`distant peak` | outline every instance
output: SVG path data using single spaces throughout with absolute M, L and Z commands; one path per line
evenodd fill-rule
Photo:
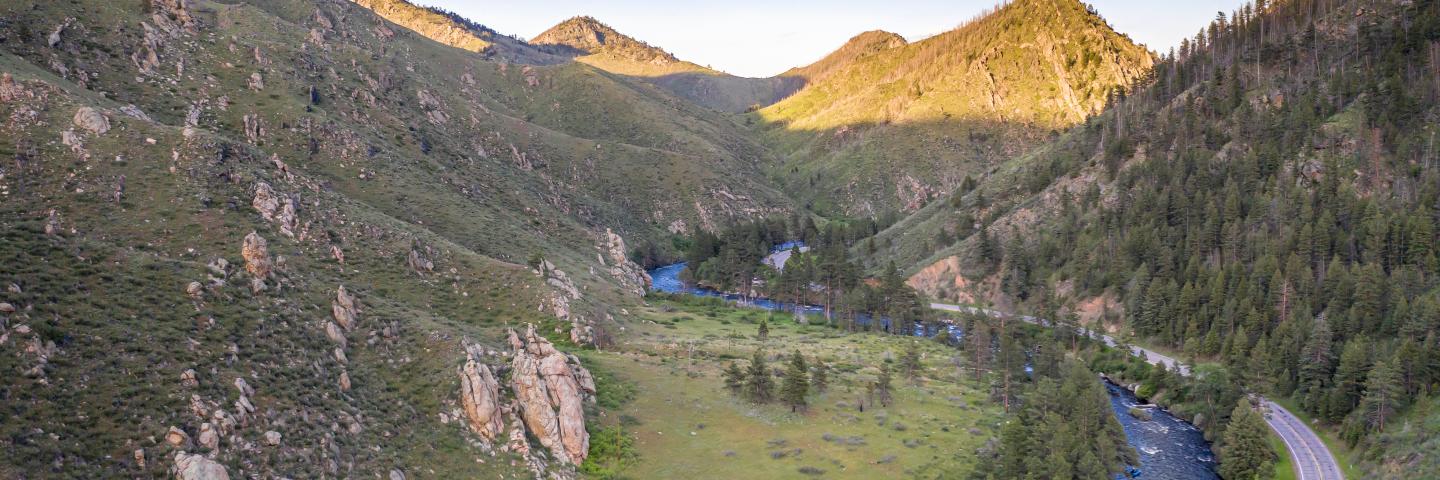
M 532 39 L 531 43 L 539 45 L 553 45 L 570 47 L 588 52 L 592 52 L 609 44 L 634 40 L 616 31 L 609 26 L 590 16 L 574 16 L 554 26 Z
M 568 19 L 541 33 L 531 40 L 531 44 L 551 47 L 557 53 L 578 56 L 607 52 L 639 61 L 656 62 L 673 62 L 677 60 L 669 53 L 623 34 L 606 24 L 590 16 L 577 16 Z
M 876 47 L 877 50 L 897 47 L 906 45 L 908 43 L 901 35 L 891 32 L 880 30 L 873 30 L 861 33 L 851 38 L 846 42 L 845 46 L 850 47 Z

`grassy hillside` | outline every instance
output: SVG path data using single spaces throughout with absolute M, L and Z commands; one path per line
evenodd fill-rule
M 1 188 L 9 198 L 0 209 L 2 301 L 16 310 L 0 314 L 3 382 L 5 449 L 12 452 L 0 469 L 12 477 L 164 476 L 175 448 L 162 440 L 171 425 L 197 439 L 202 422 L 194 412 L 221 408 L 236 416 L 234 380 L 243 377 L 256 393 L 250 397 L 257 410 L 224 435 L 217 457 L 234 475 L 287 476 L 358 475 L 393 470 L 460 475 L 507 475 L 515 470 L 502 464 L 477 468 L 470 458 L 480 451 L 466 442 L 462 427 L 437 421 L 453 407 L 460 336 L 467 335 L 487 342 L 499 340 L 498 326 L 557 321 L 534 310 L 543 298 L 542 281 L 525 267 L 487 258 L 416 225 L 326 188 L 312 176 L 279 170 L 260 150 L 220 135 L 131 118 L 114 110 L 116 104 L 5 53 L 0 58 L 10 96 L 1 106 L 7 158 Z M 285 236 L 250 207 L 251 185 L 258 180 L 303 195 L 303 230 L 294 238 Z M 323 328 L 339 285 L 345 285 L 362 306 L 357 330 L 348 334 L 347 360 L 337 359 Z M 241 254 L 242 237 L 253 231 L 267 239 L 275 270 L 263 292 L 253 293 Z M 57 127 L 69 127 L 81 107 L 96 107 L 108 117 L 110 129 L 102 135 L 79 130 L 79 149 L 61 144 Z M 403 260 L 411 249 L 429 247 L 435 270 L 413 271 Z M 283 435 L 279 446 L 267 446 L 261 438 L 270 430 Z M 185 370 L 195 370 L 197 386 L 185 386 L 181 379 Z M 341 388 L 342 372 L 353 386 Z M 190 281 L 202 286 L 189 294 Z
M 457 366 L 465 360 L 464 341 L 504 351 L 503 329 L 532 323 L 570 350 L 572 327 L 594 326 L 594 341 L 608 341 L 638 299 L 601 257 L 609 228 L 635 245 L 651 240 L 667 246 L 672 232 L 789 210 L 789 202 L 754 173 L 764 151 L 726 119 L 662 92 L 580 64 L 534 67 L 487 61 L 484 54 L 435 42 L 350 3 L 265 0 L 237 4 L 127 0 L 118 2 L 9 2 L 0 7 L 0 102 L 0 225 L 0 345 L 3 446 L 9 452 L 0 477 L 163 477 L 177 451 L 209 453 L 235 477 L 383 476 L 392 470 L 419 476 L 498 478 L 529 475 L 522 458 L 483 449 L 459 419 Z M 360 303 L 357 326 L 334 337 L 327 329 L 342 284 Z M 241 244 L 251 231 L 268 242 L 269 274 L 247 272 Z M 236 378 L 245 378 L 256 411 L 242 416 Z M 172 425 L 191 439 L 175 447 L 165 440 Z M 532 269 L 541 257 L 570 275 Z M 199 443 L 214 427 L 220 430 L 216 449 Z M 210 415 L 218 408 L 239 424 L 231 427 Z
M 862 34 L 820 63 L 790 72 L 815 77 L 801 91 L 756 113 L 755 120 L 767 144 L 785 156 L 771 171 L 772 176 L 783 180 L 787 191 L 823 212 L 870 214 L 892 210 L 913 211 L 960 185 L 964 177 L 981 178 L 994 166 L 1023 153 L 1101 109 L 1112 92 L 1144 74 L 1153 61 L 1149 53 L 1112 29 L 1087 6 L 1072 0 L 1027 0 L 1012 2 L 948 32 L 909 45 L 882 33 Z

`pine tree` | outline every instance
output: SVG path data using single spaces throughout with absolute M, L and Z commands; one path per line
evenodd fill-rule
M 768 322 L 764 319 L 762 319 L 759 324 L 757 334 L 757 338 L 762 342 L 767 340 L 769 335 L 769 331 Z
M 792 354 L 781 389 L 782 402 L 791 407 L 792 412 L 805 409 L 807 397 L 809 388 L 808 371 L 804 357 L 797 351 Z
M 1332 336 L 1329 323 L 1322 317 L 1317 321 L 1302 351 L 1298 382 L 1303 404 L 1308 411 L 1315 412 L 1319 410 L 1321 397 L 1324 391 L 1324 387 L 1330 378 L 1333 365 Z
M 1388 421 L 1393 418 L 1402 403 L 1404 393 L 1403 388 L 1401 374 L 1395 361 L 1379 361 L 1372 369 L 1366 381 L 1366 391 L 1363 401 L 1363 410 L 1365 423 L 1371 431 L 1383 431 Z
M 735 362 L 731 362 L 728 368 L 723 372 L 723 377 L 726 387 L 732 394 L 737 395 L 741 394 L 746 384 L 746 372 L 738 366 Z
M 966 348 L 974 374 L 975 381 L 979 381 L 985 373 L 989 370 L 993 353 L 990 327 L 979 320 L 974 320 L 971 325 L 971 329 L 966 330 Z
M 1268 428 L 1259 414 L 1251 407 L 1247 398 L 1241 398 L 1231 414 L 1230 420 L 1224 432 L 1220 453 L 1220 472 L 1222 477 L 1227 479 L 1248 480 L 1259 478 L 1265 479 L 1272 478 L 1274 471 L 1274 463 L 1278 457 L 1270 445 Z
M 1328 420 L 1336 424 L 1358 406 L 1362 396 L 1362 390 L 1365 380 L 1365 372 L 1370 366 L 1370 356 L 1368 344 L 1364 337 L 1358 337 L 1346 343 L 1342 351 L 1339 363 L 1332 385 L 1330 400 L 1326 410 Z
M 901 369 L 906 378 L 913 382 L 918 381 L 919 377 L 923 371 L 923 366 L 917 342 L 910 342 L 901 357 Z
M 828 388 L 828 371 L 829 367 L 824 362 L 817 360 L 811 370 L 811 375 L 810 384 L 812 389 L 817 393 L 824 393 Z
M 888 364 L 881 364 L 880 371 L 877 380 L 874 384 L 874 391 L 878 402 L 883 406 L 888 407 L 892 400 L 892 380 Z
M 751 400 L 757 403 L 767 403 L 773 399 L 774 381 L 765 360 L 763 350 L 757 349 L 753 355 L 751 363 L 746 373 L 745 390 Z

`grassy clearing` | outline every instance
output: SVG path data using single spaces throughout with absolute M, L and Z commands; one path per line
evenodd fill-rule
M 956 379 L 958 373 L 947 347 L 921 340 L 872 334 L 849 334 L 820 326 L 800 326 L 786 319 L 772 324 L 768 342 L 755 339 L 756 323 L 768 313 L 720 306 L 699 306 L 657 302 L 640 310 L 619 350 L 589 356 L 602 369 L 622 372 L 638 391 L 635 399 L 600 421 L 624 425 L 634 436 L 640 459 L 623 474 L 637 478 L 743 478 L 763 471 L 771 478 L 891 478 L 898 477 L 955 478 L 973 468 L 974 451 L 995 434 L 1001 414 L 974 385 Z M 824 394 L 811 394 L 809 411 L 797 414 L 778 404 L 756 406 L 725 391 L 719 372 L 734 359 L 745 358 L 762 345 L 773 356 L 799 351 L 809 359 L 821 359 L 831 367 L 831 388 Z M 896 378 L 895 402 L 889 408 L 857 408 L 881 363 L 899 357 L 907 343 L 919 341 L 927 370 L 918 385 Z

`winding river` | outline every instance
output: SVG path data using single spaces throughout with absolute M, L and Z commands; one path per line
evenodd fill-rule
M 1213 452 L 1209 443 L 1198 428 L 1162 409 L 1147 407 L 1140 407 L 1150 413 L 1150 420 L 1143 420 L 1130 415 L 1129 409 L 1142 404 L 1132 392 L 1107 382 L 1105 386 L 1109 389 L 1112 409 L 1123 428 L 1129 442 L 1139 452 L 1141 478 L 1213 480 L 1218 480 Z M 689 284 L 680 280 L 679 275 L 686 265 L 682 262 L 649 270 L 652 280 L 652 291 L 724 298 L 745 306 L 773 310 L 795 311 L 794 306 L 764 298 L 743 297 Z M 806 314 L 823 315 L 823 308 L 816 306 L 802 306 Z M 963 334 L 957 326 L 949 326 L 949 334 L 957 337 Z M 937 334 L 917 326 L 916 334 L 927 336 Z M 785 244 L 775 250 L 787 249 L 793 244 Z

